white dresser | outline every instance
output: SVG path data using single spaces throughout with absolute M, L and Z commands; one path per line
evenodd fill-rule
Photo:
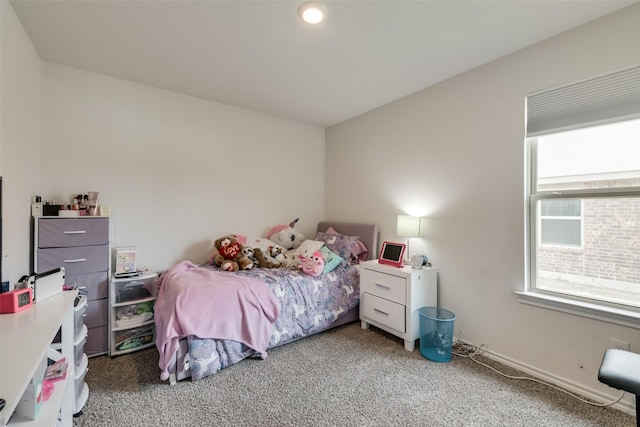
M 419 338 L 419 316 L 418 311 L 421 307 L 432 306 L 437 306 L 437 270 L 432 267 L 415 268 L 407 266 L 400 268 L 382 264 L 376 260 L 361 263 L 360 294 L 360 316 L 362 329 L 367 329 L 371 324 L 403 339 L 406 350 L 413 351 L 415 347 L 415 340 Z
M 84 216 L 71 218 L 63 217 L 35 217 L 34 236 L 34 272 L 39 273 L 64 266 L 66 275 L 65 283 L 75 285 L 88 300 L 84 322 L 88 329 L 84 350 L 88 357 L 108 353 L 109 284 L 110 270 L 110 217 Z

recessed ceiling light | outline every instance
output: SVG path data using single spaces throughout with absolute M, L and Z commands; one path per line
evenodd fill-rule
M 321 22 L 324 18 L 326 14 L 326 9 L 324 5 L 320 3 L 316 2 L 308 2 L 303 4 L 299 7 L 298 12 L 299 16 L 306 22 L 310 24 L 317 24 Z

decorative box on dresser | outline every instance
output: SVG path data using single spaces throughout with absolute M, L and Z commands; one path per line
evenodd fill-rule
M 89 357 L 108 353 L 108 326 L 109 306 L 108 301 L 110 270 L 110 218 L 97 216 L 67 217 L 34 217 L 34 272 L 40 273 L 59 267 L 64 267 L 66 276 L 65 283 L 76 286 L 87 299 L 87 304 L 84 322 L 88 330 L 83 350 Z
M 437 270 L 432 267 L 415 268 L 408 266 L 398 267 L 382 264 L 375 260 L 361 263 L 360 304 L 360 313 L 361 325 L 363 329 L 368 329 L 369 325 L 373 325 L 403 339 L 406 350 L 413 351 L 415 347 L 415 340 L 419 338 L 419 316 L 418 311 L 421 307 L 432 306 L 437 306 Z
M 156 298 L 153 287 L 158 277 L 156 273 L 149 272 L 133 278 L 112 278 L 110 288 L 110 325 L 109 352 L 111 356 L 119 355 L 143 349 L 154 345 L 156 336 L 153 309 Z

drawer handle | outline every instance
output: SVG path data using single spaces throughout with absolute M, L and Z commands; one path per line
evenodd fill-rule
M 383 288 L 381 289 L 389 290 L 391 289 L 390 286 L 380 284 L 376 283 L 376 287 Z
M 383 311 L 376 308 L 372 309 L 376 312 L 385 316 L 389 316 L 389 313 Z
M 83 262 L 87 260 L 86 258 L 81 258 L 83 259 L 77 259 L 65 260 L 62 262 L 67 263 L 72 263 Z
M 64 231 L 64 234 L 86 234 L 86 230 L 77 230 L 75 231 Z

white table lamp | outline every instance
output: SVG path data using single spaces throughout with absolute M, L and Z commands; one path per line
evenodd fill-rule
M 407 215 L 398 215 L 397 222 L 397 235 L 403 237 L 407 237 L 407 249 L 405 258 L 408 259 L 410 255 L 409 244 L 410 238 L 416 238 L 420 237 L 420 232 L 421 218 Z

